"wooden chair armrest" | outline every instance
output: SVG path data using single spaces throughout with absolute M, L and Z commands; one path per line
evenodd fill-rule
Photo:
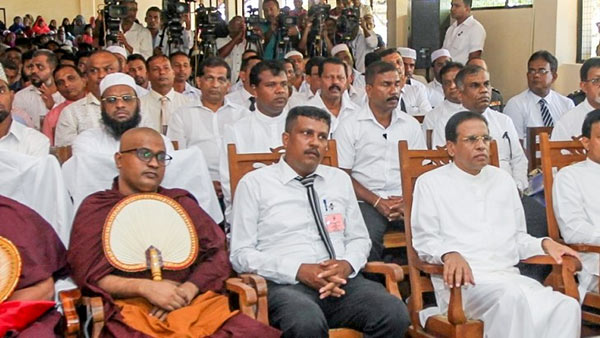
M 268 304 L 267 295 L 268 289 L 266 280 L 262 277 L 258 275 L 254 274 L 240 274 L 240 277 L 244 283 L 251 286 L 255 290 L 257 298 L 257 302 L 255 314 L 255 319 L 264 324 L 269 325 L 268 312 Z
M 567 244 L 568 246 L 577 251 L 582 252 L 596 253 L 600 253 L 600 246 L 593 245 L 587 244 Z
M 104 325 L 104 313 L 103 302 L 101 297 L 82 297 L 82 301 L 86 306 L 86 311 L 88 318 L 92 317 L 92 333 L 91 337 L 94 338 L 100 337 L 100 333 Z
M 251 287 L 243 282 L 241 278 L 228 278 L 225 284 L 227 290 L 234 293 L 238 295 L 239 299 L 239 303 L 240 311 L 245 314 L 255 319 L 254 307 L 257 303 L 257 299 L 255 290 Z
M 259 321 L 269 326 L 268 316 L 267 285 L 265 279 L 257 275 L 249 274 L 243 274 L 235 278 L 229 278 L 226 282 L 226 289 L 239 295 L 239 303 L 240 311 L 250 317 Z
M 417 268 L 421 271 L 431 275 L 443 275 L 443 265 L 439 264 L 432 264 L 420 262 L 421 263 L 417 264 Z
M 560 265 L 573 273 L 580 271 L 582 268 L 581 262 L 577 258 L 569 256 L 563 256 L 563 263 L 561 264 L 557 263 L 554 258 L 548 255 L 537 255 L 521 261 L 523 263 L 529 264 L 546 265 Z
M 387 291 L 398 298 L 402 300 L 398 287 L 398 283 L 404 279 L 404 274 L 402 268 L 398 265 L 393 263 L 373 262 L 368 262 L 362 271 L 368 273 L 381 274 L 385 276 L 385 286 Z
M 78 289 L 73 289 L 71 290 L 65 290 L 59 292 L 59 299 L 61 303 L 63 310 L 65 321 L 65 326 L 64 333 L 65 337 L 76 337 L 80 331 L 80 323 L 78 314 L 76 308 L 77 304 L 81 301 L 81 291 Z

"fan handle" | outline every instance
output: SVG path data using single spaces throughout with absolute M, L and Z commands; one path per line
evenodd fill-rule
M 147 265 L 151 271 L 153 281 L 161 281 L 162 277 L 161 268 L 163 264 L 160 250 L 151 245 L 146 251 L 146 255 Z

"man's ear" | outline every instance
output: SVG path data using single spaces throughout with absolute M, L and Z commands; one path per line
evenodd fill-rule
M 287 149 L 288 141 L 289 143 L 289 138 L 290 136 L 288 132 L 284 132 L 283 134 L 282 132 L 282 143 L 285 149 Z
M 449 141 L 447 141 L 446 144 L 447 151 L 449 156 L 452 158 L 453 158 L 456 152 L 455 145 L 453 142 Z
M 122 166 L 122 162 L 121 164 L 122 158 L 122 154 L 118 152 L 117 151 L 114 155 L 114 159 L 117 169 L 120 169 Z
M 587 153 L 589 151 L 590 139 L 584 136 L 580 138 L 580 140 L 583 146 Z

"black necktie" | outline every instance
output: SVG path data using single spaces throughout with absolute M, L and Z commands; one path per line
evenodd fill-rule
M 546 100 L 542 98 L 542 99 L 539 100 L 540 108 L 541 113 L 543 121 L 545 127 L 553 127 L 553 119 L 548 107 L 547 104 Z
M 319 204 L 319 199 L 317 193 L 314 188 L 313 184 L 317 174 L 313 174 L 303 178 L 299 176 L 295 179 L 301 182 L 303 186 L 307 188 L 308 199 L 320 236 L 323 241 L 331 259 L 335 259 L 335 252 L 324 223 Z
M 400 98 L 400 102 L 401 110 L 406 113 L 407 113 L 405 103 L 403 99 L 404 98 Z
M 249 110 L 251 111 L 255 111 L 256 109 L 255 104 L 256 106 L 256 101 L 255 97 L 251 96 L 249 99 L 250 103 Z

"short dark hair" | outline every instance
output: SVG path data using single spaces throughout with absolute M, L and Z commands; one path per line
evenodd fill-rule
M 464 5 L 470 8 L 472 7 L 472 0 L 463 0 Z
M 63 54 L 60 58 L 60 61 L 64 60 L 68 60 L 73 61 L 76 65 L 77 61 L 77 57 L 74 54 L 66 52 L 67 53 Z
M 377 52 L 370 52 L 365 55 L 364 65 L 366 69 L 370 64 L 371 64 L 377 61 L 380 61 L 381 59 L 381 55 Z
M 134 54 L 132 54 L 127 57 L 127 63 L 137 60 L 142 61 L 145 65 L 146 61 L 143 55 L 136 53 Z
M 269 2 L 272 2 L 276 4 L 277 8 L 280 8 L 279 4 L 277 0 L 264 0 L 263 3 L 263 8 L 265 4 Z
M 305 74 L 307 75 L 311 75 L 311 72 L 312 68 L 316 66 L 319 67 L 320 64 L 326 60 L 326 58 L 321 56 L 317 56 L 310 58 L 305 65 Z
M 5 54 L 12 51 L 17 52 L 22 55 L 23 54 L 21 50 L 22 49 L 20 49 L 16 47 L 11 47 L 9 48 L 8 48 L 4 50 L 4 54 Z
M 255 65 L 252 69 L 250 73 L 250 84 L 255 86 L 259 85 L 260 81 L 259 74 L 265 71 L 269 71 L 274 77 L 284 72 L 285 75 L 285 70 L 281 61 L 275 60 L 264 60 L 259 63 Z
M 550 69 L 554 74 L 557 70 L 558 66 L 558 61 L 554 55 L 553 55 L 549 52 L 545 50 L 538 50 L 531 55 L 528 61 L 528 64 L 535 60 L 541 59 L 549 63 L 550 67 Z
M 379 52 L 379 55 L 381 59 L 387 56 L 395 53 L 401 56 L 401 54 L 394 48 L 388 48 Z
M 203 60 L 203 61 L 200 65 L 198 71 L 198 77 L 202 77 L 204 74 L 204 69 L 207 68 L 225 67 L 227 74 L 226 76 L 228 80 L 231 76 L 231 69 L 227 62 L 225 62 L 222 58 L 214 56 L 211 56 L 207 58 Z
M 285 124 L 285 132 L 289 133 L 292 129 L 299 116 L 307 117 L 315 120 L 319 120 L 325 122 L 329 128 L 331 124 L 331 118 L 329 113 L 322 109 L 317 107 L 309 106 L 298 106 L 291 109 L 288 113 Z
M 600 122 L 600 109 L 597 109 L 592 111 L 587 114 L 582 126 L 582 133 L 583 137 L 590 138 L 591 138 L 591 130 L 594 123 L 596 123 Z
M 260 56 L 256 55 L 255 55 L 242 60 L 241 66 L 240 69 L 242 71 L 246 71 L 249 64 L 251 60 L 256 60 L 263 61 L 263 60 Z
M 148 12 L 161 12 L 163 11 L 159 8 L 160 7 L 154 6 L 147 8 L 146 14 L 146 16 Z
M 172 53 L 169 55 L 169 59 L 172 63 L 173 58 L 175 58 L 177 56 L 182 56 L 186 57 L 189 61 L 190 57 L 186 53 L 179 51 L 177 51 Z
M 369 65 L 366 70 L 365 75 L 365 80 L 366 84 L 372 85 L 374 82 L 376 76 L 380 74 L 391 72 L 397 72 L 395 65 L 387 62 L 382 61 L 378 61 Z
M 465 121 L 474 119 L 482 121 L 488 126 L 488 122 L 483 115 L 478 113 L 467 111 L 462 111 L 453 115 L 448 121 L 445 127 L 445 135 L 446 141 L 449 141 L 455 143 L 457 142 L 458 134 L 457 130 L 460 124 Z
M 2 59 L 1 61 L 0 59 L 0 63 L 4 69 L 8 69 L 16 71 L 20 70 L 19 69 L 19 67 L 14 61 L 6 59 Z
M 87 51 L 83 50 L 85 51 L 79 51 L 75 54 L 77 59 L 77 65 L 81 59 L 86 57 L 89 58 L 91 54 L 91 52 Z
M 487 72 L 485 69 L 479 66 L 475 65 L 466 65 L 465 67 L 460 70 L 457 74 L 455 78 L 455 82 L 458 88 L 463 87 L 465 77 L 469 75 L 479 74 L 481 72 Z
M 463 63 L 449 61 L 451 62 L 447 62 L 446 65 L 444 65 L 440 71 L 440 78 L 442 77 L 448 72 L 453 69 L 459 69 L 459 71 L 463 69 L 465 67 L 461 64 Z
M 332 57 L 330 57 L 323 60 L 323 62 L 318 65 L 318 73 L 320 78 L 323 75 L 324 67 L 327 64 L 339 65 L 343 67 L 346 77 L 349 77 L 348 70 L 345 63 L 338 58 Z
M 67 68 L 72 68 L 77 73 L 79 77 L 84 77 L 84 74 L 80 71 L 78 67 L 68 64 L 64 64 L 57 66 L 57 67 L 53 72 L 53 77 L 56 77 L 56 74 L 61 70 Z
M 591 68 L 600 68 L 600 57 L 594 57 L 586 60 L 583 64 L 580 70 L 580 78 L 582 82 L 588 80 L 587 75 L 588 77 L 588 73 Z
M 49 64 L 50 68 L 55 69 L 58 65 L 58 59 L 55 53 L 49 50 L 45 49 L 41 49 L 35 51 L 32 56 L 34 58 L 42 55 L 46 57 L 47 59 L 47 63 Z
M 161 54 L 155 54 L 157 55 L 153 55 L 146 60 L 146 65 L 148 70 L 149 68 L 149 66 L 151 62 L 158 59 L 163 58 L 170 62 L 169 58 L 165 55 Z
M 244 52 L 242 54 L 242 61 L 243 61 L 248 58 L 250 57 L 245 57 L 245 55 L 249 53 L 253 53 L 256 54 L 253 56 L 258 56 L 258 52 L 252 49 L 246 49 L 248 50 L 244 50 Z
M 31 60 L 35 51 L 34 50 L 30 50 L 22 54 L 22 55 L 21 59 L 23 63 L 28 60 Z

